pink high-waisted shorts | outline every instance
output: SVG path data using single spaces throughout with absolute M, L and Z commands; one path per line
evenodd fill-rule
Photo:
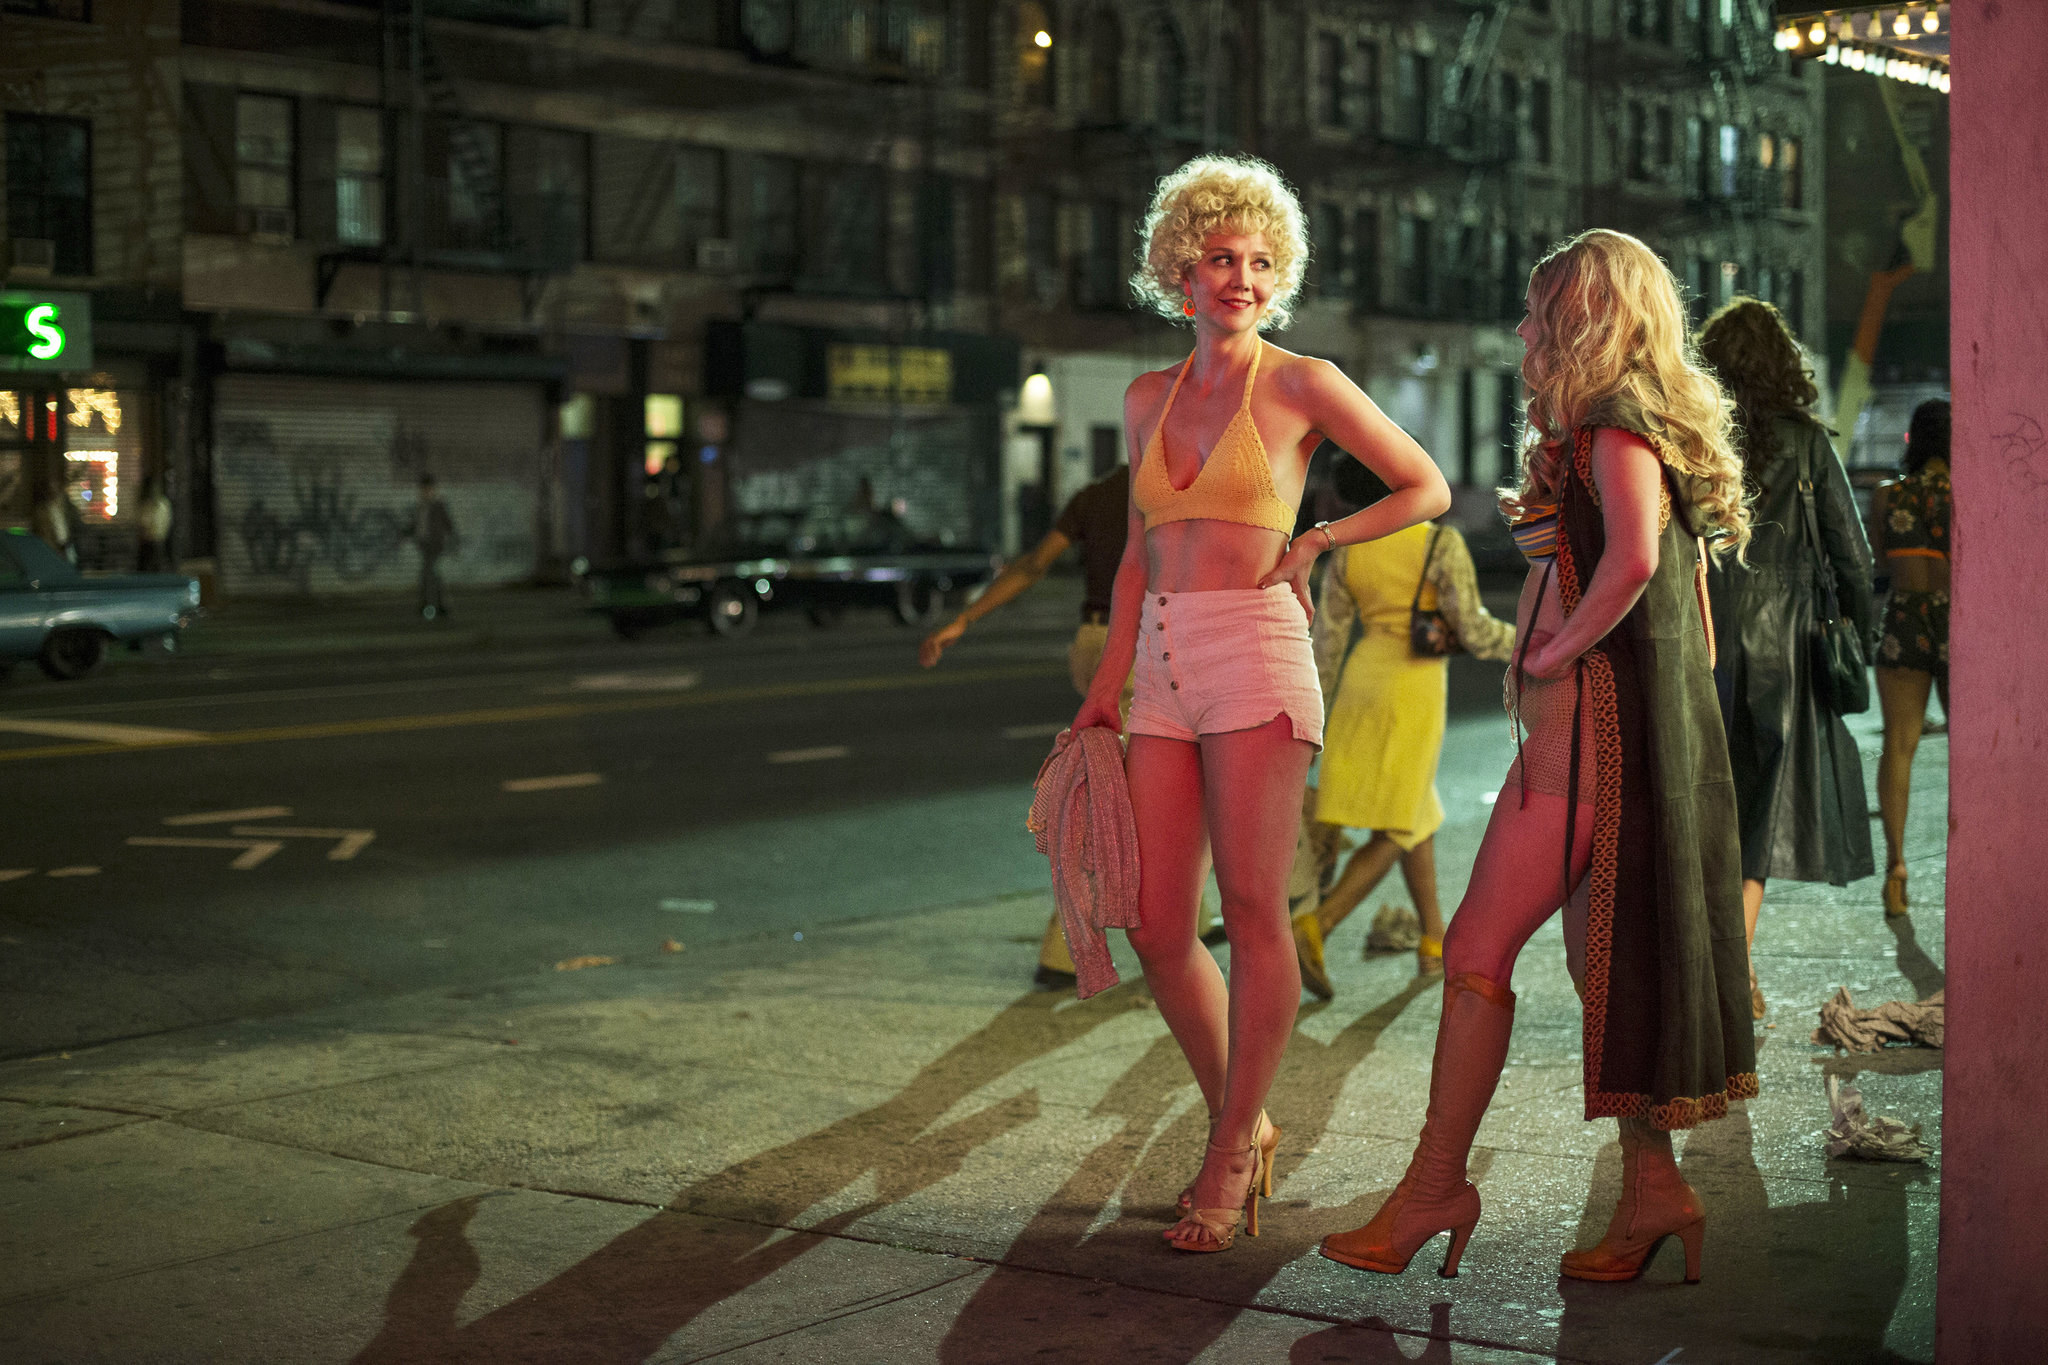
M 1294 737 L 1321 747 L 1324 721 L 1322 695 L 1305 611 L 1289 585 L 1282 583 L 1269 588 L 1172 593 L 1149 590 L 1143 602 L 1137 644 L 1134 697 L 1129 711 L 1128 732 L 1191 741 L 1205 735 L 1255 728 L 1285 714 L 1290 720 Z

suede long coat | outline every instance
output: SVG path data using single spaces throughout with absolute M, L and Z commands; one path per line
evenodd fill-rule
M 1709 574 L 1720 657 L 1715 671 L 1735 782 L 1745 878 L 1845 884 L 1875 872 L 1860 753 L 1841 718 L 1826 707 L 1816 691 L 1811 640 L 1816 616 L 1816 573 L 1833 577 L 1842 614 L 1868 643 L 1874 636 L 1875 616 L 1870 550 L 1845 471 L 1818 423 L 1800 414 L 1774 418 L 1775 452 L 1753 475 L 1753 538 L 1746 552 L 1747 568 L 1728 559 Z M 1802 454 L 1813 479 L 1820 547 L 1809 544 L 1798 486 Z

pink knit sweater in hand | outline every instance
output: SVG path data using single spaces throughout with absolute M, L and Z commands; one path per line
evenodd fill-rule
M 1120 983 L 1103 930 L 1138 928 L 1139 868 L 1135 822 L 1123 765 L 1123 748 L 1116 731 L 1100 726 L 1060 733 L 1037 778 L 1027 826 L 1036 837 L 1036 848 L 1050 857 L 1055 900 L 1077 975 L 1076 994 L 1080 1000 Z

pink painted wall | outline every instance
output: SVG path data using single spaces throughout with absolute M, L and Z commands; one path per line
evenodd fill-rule
M 2048 943 L 2048 75 L 2048 0 L 1954 0 L 1951 108 L 1951 245 L 1955 543 L 1951 661 L 1954 709 L 1950 742 L 1951 834 L 1947 887 L 1948 1046 L 1945 1054 L 1937 1359 L 1947 1365 L 2048 1360 Z

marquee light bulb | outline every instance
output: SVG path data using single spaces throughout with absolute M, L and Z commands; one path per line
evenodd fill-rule
M 1817 45 L 1824 41 L 1826 37 L 1826 29 L 1823 23 L 1816 20 L 1808 31 L 1808 40 Z
M 1895 14 L 1893 25 L 1893 32 L 1897 37 L 1906 37 L 1910 31 L 1910 23 L 1906 11 L 1902 9 Z
M 1930 7 L 1923 15 L 1923 30 L 1930 35 L 1939 32 L 1940 20 L 1936 8 Z

